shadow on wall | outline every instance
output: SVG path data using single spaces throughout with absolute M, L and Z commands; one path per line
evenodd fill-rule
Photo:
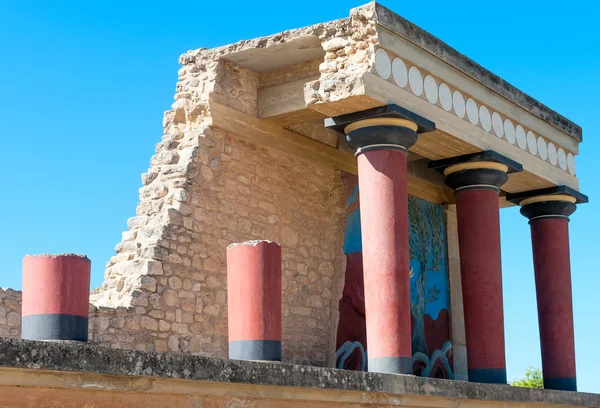
M 411 291 L 413 370 L 414 375 L 437 378 L 454 379 L 452 368 L 452 345 L 450 340 L 449 291 L 448 280 L 446 235 L 444 219 L 441 206 L 410 196 L 409 197 Z M 344 240 L 344 252 L 347 258 L 347 265 L 343 293 L 339 305 L 339 320 L 336 347 L 336 368 L 365 371 L 367 367 L 367 353 L 363 273 L 358 181 L 356 176 L 344 174 L 343 179 L 346 190 L 346 201 L 347 217 Z

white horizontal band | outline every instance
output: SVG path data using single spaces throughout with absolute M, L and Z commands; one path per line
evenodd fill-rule
M 493 185 L 483 184 L 474 184 L 472 185 L 464 186 L 456 188 L 455 192 L 466 189 L 475 189 L 479 188 L 488 189 L 492 189 L 499 192 L 500 190 L 497 186 Z
M 406 148 L 400 145 L 396 144 L 373 144 L 371 145 L 363 146 L 357 149 L 355 155 L 357 155 L 361 153 L 365 150 L 371 150 L 380 149 L 384 150 L 386 149 L 401 150 L 406 152 L 407 150 Z

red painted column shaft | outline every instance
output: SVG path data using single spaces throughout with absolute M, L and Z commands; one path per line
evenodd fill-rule
M 87 341 L 88 333 L 90 273 L 91 263 L 87 257 L 73 254 L 57 255 L 43 255 L 26 256 L 23 260 L 22 335 L 23 339 L 42 340 L 68 340 Z
M 229 341 L 229 355 L 232 359 L 281 361 L 282 315 L 282 298 L 281 247 L 276 243 L 268 241 L 248 241 L 242 243 L 230 245 L 227 250 L 228 319 Z
M 455 195 L 456 198 L 461 271 L 469 379 L 476 382 L 506 383 L 506 374 L 503 305 L 498 191 L 490 189 L 472 189 L 458 190 Z
M 534 266 L 540 335 L 542 358 L 543 375 L 546 388 L 569 390 L 576 391 L 576 373 L 571 280 L 568 223 L 568 218 L 537 218 L 530 221 L 532 239 Z
M 411 331 L 409 265 L 408 197 L 407 192 L 407 154 L 403 150 L 369 150 L 357 155 L 360 196 L 360 205 L 366 317 L 369 371 L 404 373 L 412 373 L 411 350 Z

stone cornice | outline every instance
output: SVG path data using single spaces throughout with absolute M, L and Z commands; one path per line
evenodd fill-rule
M 582 131 L 581 127 L 520 90 L 431 34 L 378 3 L 373 3 L 377 24 L 409 41 L 423 49 L 497 93 L 543 120 L 558 128 L 578 141 L 582 141 Z

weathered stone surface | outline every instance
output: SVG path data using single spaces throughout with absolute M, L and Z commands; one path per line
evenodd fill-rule
M 91 372 L 113 376 L 139 376 L 170 379 L 183 379 L 221 383 L 239 383 L 276 386 L 301 387 L 389 394 L 397 397 L 416 395 L 478 401 L 499 401 L 503 403 L 538 403 L 590 407 L 600 407 L 600 395 L 484 384 L 442 380 L 412 376 L 392 375 L 281 364 L 219 359 L 173 353 L 160 353 L 120 350 L 75 344 L 35 342 L 10 339 L 0 339 L 0 366 L 13 368 L 49 370 L 71 372 Z M 170 336 L 169 347 L 173 350 L 179 347 L 178 337 Z M 192 344 L 194 349 L 203 346 L 202 342 L 194 337 Z M 164 340 L 158 340 L 155 344 L 164 350 Z

